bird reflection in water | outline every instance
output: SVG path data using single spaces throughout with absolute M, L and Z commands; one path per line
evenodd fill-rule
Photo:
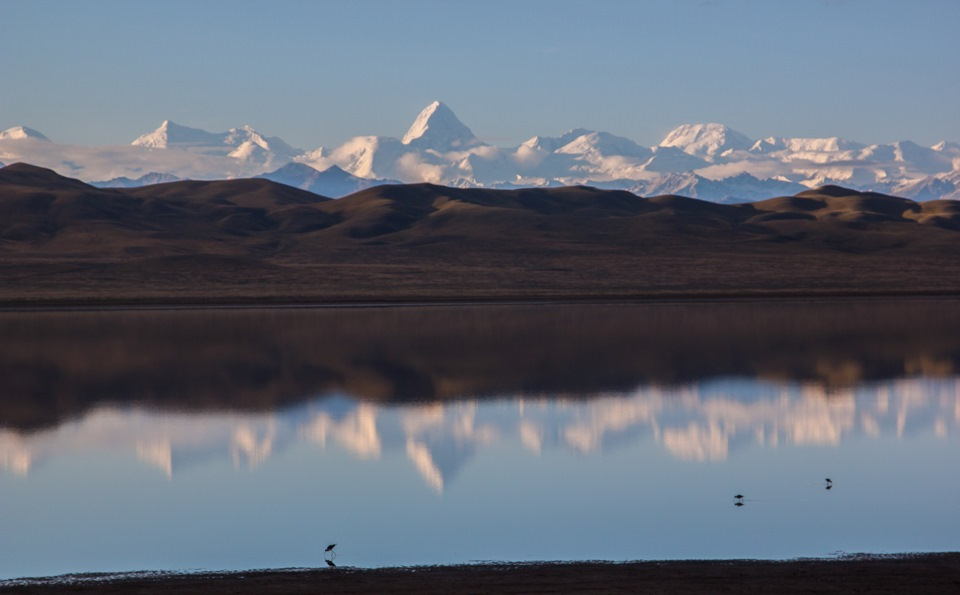
M 734 506 L 740 507 L 744 506 L 744 495 L 738 494 L 734 496 Z M 833 487 L 833 481 L 830 477 L 825 479 L 826 482 L 825 489 L 830 491 Z
M 337 555 L 334 549 L 337 544 L 335 543 L 327 546 L 324 551 L 324 559 L 326 563 L 329 567 L 336 567 L 334 561 Z

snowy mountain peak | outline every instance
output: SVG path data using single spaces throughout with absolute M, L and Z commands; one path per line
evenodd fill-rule
M 28 127 L 22 126 L 15 126 L 0 132 L 0 140 L 12 140 L 33 139 L 45 141 L 50 141 L 47 137 L 38 131 Z
M 462 149 L 480 144 L 470 129 L 461 122 L 449 107 L 439 101 L 435 101 L 422 110 L 402 139 L 402 145 L 417 145 L 422 148 L 443 151 Z
M 295 156 L 302 154 L 302 150 L 290 146 L 277 137 L 266 137 L 256 131 L 249 125 L 238 128 L 234 128 L 222 133 L 211 133 L 201 129 L 183 126 L 169 120 L 165 120 L 158 128 L 137 138 L 131 145 L 153 149 L 173 149 L 214 156 L 224 156 L 251 163 L 260 163 L 267 167 L 291 160 Z
M 141 135 L 130 144 L 150 148 L 186 148 L 192 146 L 199 146 L 217 144 L 220 136 L 203 130 L 179 125 L 169 120 L 164 120 L 158 128 L 151 132 Z
M 960 153 L 960 143 L 950 142 L 944 140 L 937 143 L 931 147 L 934 151 L 943 152 L 955 152 Z
M 582 135 L 576 137 L 555 151 L 561 154 L 589 154 L 593 153 L 606 156 L 617 155 L 631 157 L 648 158 L 651 154 L 650 150 L 637 144 L 629 139 L 604 132 L 583 131 Z
M 824 153 L 856 150 L 863 149 L 865 145 L 838 137 L 812 138 L 769 137 L 764 139 L 757 140 L 749 150 L 755 153 L 768 153 L 780 151 L 789 151 L 797 153 Z
M 559 137 L 554 137 L 534 136 L 520 145 L 529 149 L 542 150 L 549 152 L 553 151 L 568 144 L 576 138 L 593 133 L 594 131 L 582 128 L 576 128 L 568 131 Z
M 660 146 L 671 147 L 676 147 L 689 154 L 704 157 L 714 157 L 720 155 L 729 150 L 748 150 L 754 145 L 753 141 L 744 135 L 722 124 L 714 123 L 681 125 L 673 130 L 661 141 Z

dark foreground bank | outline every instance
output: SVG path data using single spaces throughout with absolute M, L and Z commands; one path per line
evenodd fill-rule
M 15 593 L 160 593 L 174 591 L 181 593 L 480 593 L 492 592 L 585 593 L 656 592 L 679 593 L 725 592 L 816 593 L 935 593 L 960 592 L 960 553 L 890 556 L 847 556 L 836 559 L 809 559 L 782 561 L 733 560 L 729 561 L 673 561 L 616 563 L 602 562 L 495 564 L 368 569 L 340 568 L 222 573 L 53 577 L 24 583 L 0 582 L 0 591 Z

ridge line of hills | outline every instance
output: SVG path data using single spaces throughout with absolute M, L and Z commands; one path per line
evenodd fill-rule
M 676 195 L 643 198 L 629 192 L 580 186 L 505 190 L 449 187 L 425 183 L 375 186 L 336 200 L 264 179 L 171 182 L 126 189 L 101 189 L 26 163 L 0 168 L 0 303 L 73 299 L 282 299 L 297 300 L 486 299 L 504 295 L 551 298 L 575 295 L 596 297 L 758 293 L 960 293 L 960 201 L 923 201 L 829 186 L 751 203 L 724 205 Z

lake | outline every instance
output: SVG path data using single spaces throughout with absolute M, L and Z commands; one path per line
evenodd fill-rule
M 563 305 L 420 306 L 416 307 L 0 312 L 0 579 L 76 572 L 323 567 L 325 546 L 336 542 L 336 565 L 360 567 L 501 561 L 604 559 L 787 558 L 857 552 L 957 551 L 960 540 L 960 301 L 946 299 Z

